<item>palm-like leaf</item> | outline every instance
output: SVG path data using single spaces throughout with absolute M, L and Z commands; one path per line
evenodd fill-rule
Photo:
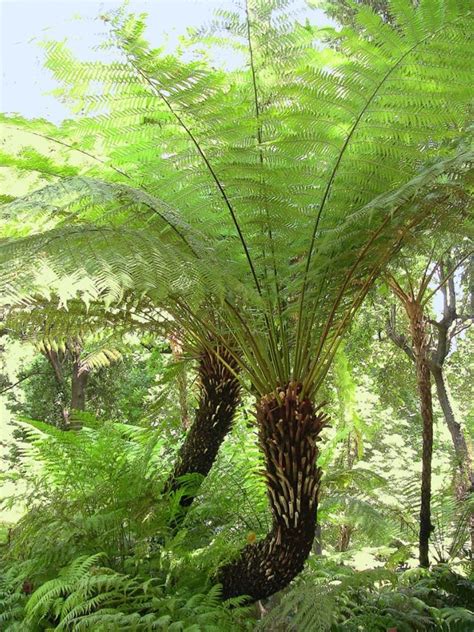
M 258 600 L 281 588 L 301 569 L 312 542 L 320 474 L 316 467 L 316 440 L 326 420 L 312 405 L 339 343 L 375 278 L 401 246 L 423 229 L 443 226 L 443 213 L 460 220 L 467 212 L 460 204 L 472 156 L 459 141 L 465 136 L 473 64 L 468 40 L 472 24 L 467 0 L 428 0 L 414 8 L 408 0 L 393 0 L 389 5 L 394 24 L 387 24 L 366 8 L 358 13 L 358 33 L 348 29 L 334 35 L 334 47 L 321 50 L 317 29 L 290 21 L 282 12 L 292 3 L 281 0 L 247 0 L 242 10 L 223 15 L 227 39 L 246 56 L 246 66 L 226 73 L 203 61 L 189 61 L 150 48 L 143 38 L 144 20 L 119 12 L 109 17 L 111 38 L 106 45 L 119 52 L 118 61 L 85 63 L 74 60 L 62 44 L 47 44 L 48 66 L 65 86 L 64 95 L 89 116 L 55 131 L 29 130 L 61 148 L 77 149 L 96 166 L 82 166 L 71 180 L 56 170 L 61 182 L 3 207 L 7 218 L 14 216 L 0 249 L 7 301 L 28 304 L 40 294 L 60 294 L 63 279 L 85 278 L 91 286 L 88 301 L 120 302 L 132 293 L 159 306 L 164 317 L 180 323 L 190 341 L 217 351 L 224 348 L 261 398 L 257 415 L 273 518 L 272 530 L 264 540 L 245 548 L 239 560 L 221 569 L 224 598 L 245 593 Z M 40 285 L 34 267 L 43 260 L 51 271 L 53 291 Z M 22 215 L 40 226 L 31 236 L 17 227 Z M 41 164 L 38 177 L 51 176 L 52 166 Z
M 458 136 L 465 120 L 469 77 L 466 10 L 463 3 L 423 5 L 416 11 L 400 0 L 391 6 L 398 28 L 384 24 L 368 10 L 361 10 L 359 18 L 364 38 L 348 30 L 338 35 L 339 50 L 318 52 L 314 46 L 316 32 L 298 25 L 277 27 L 258 20 L 270 11 L 268 3 L 250 2 L 242 16 L 232 16 L 231 31 L 246 42 L 250 68 L 225 74 L 200 62 L 186 62 L 149 48 L 143 38 L 144 21 L 120 13 L 113 18 L 109 45 L 121 50 L 124 62 L 80 63 L 69 56 L 63 45 L 48 44 L 48 65 L 66 85 L 66 92 L 94 115 L 58 132 L 56 142 L 77 146 L 77 134 L 101 138 L 111 175 L 108 181 L 82 177 L 67 178 L 3 207 L 7 217 L 36 219 L 38 236 L 3 244 L 3 258 L 13 262 L 28 253 L 34 266 L 41 251 L 67 275 L 73 270 L 92 278 L 101 298 L 121 299 L 123 290 L 131 287 L 170 307 L 177 303 L 197 336 L 202 334 L 203 323 L 197 307 L 206 295 L 223 301 L 224 318 L 234 331 L 258 389 L 263 393 L 290 379 L 303 380 L 310 394 L 318 388 L 338 341 L 376 274 L 429 211 L 419 200 L 440 176 L 464 175 L 470 155 L 463 151 L 454 156 L 445 141 Z M 16 276 L 5 275 L 10 286 L 25 287 Z M 42 126 L 36 133 L 53 139 L 54 132 Z M 236 277 L 244 280 L 246 290 L 235 283 Z

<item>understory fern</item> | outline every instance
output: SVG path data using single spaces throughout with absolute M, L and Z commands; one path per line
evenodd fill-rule
M 208 581 L 228 544 L 223 541 L 214 548 L 210 546 L 213 530 L 204 529 L 202 523 L 209 522 L 211 505 L 206 514 L 206 504 L 188 518 L 188 528 L 202 535 L 186 540 L 187 529 L 169 529 L 177 506 L 176 499 L 162 494 L 161 489 L 169 467 L 157 431 L 116 423 L 106 423 L 97 427 L 84 427 L 78 432 L 66 432 L 40 422 L 22 423 L 25 431 L 21 452 L 27 489 L 15 498 L 27 503 L 29 511 L 12 530 L 9 544 L 3 549 L 0 601 L 2 630 L 40 630 L 45 625 L 60 630 L 217 630 L 247 629 L 248 610 L 240 608 L 243 598 L 223 606 L 218 586 Z
M 275 625 L 286 632 L 303 630 L 307 632 L 385 632 L 389 628 L 395 628 L 400 632 L 420 632 L 424 631 L 469 632 L 474 622 L 472 607 L 474 595 L 474 582 L 452 571 L 446 566 L 438 566 L 432 570 L 414 569 L 401 574 L 382 568 L 356 572 L 351 569 L 319 560 L 317 565 L 311 565 L 307 571 L 281 599 L 280 603 L 263 618 L 259 629 L 271 631 Z
M 55 578 L 45 583 L 32 594 L 26 607 L 26 623 L 31 625 L 47 620 L 51 621 L 57 631 L 74 630 L 168 630 L 223 632 L 232 630 L 246 610 L 238 607 L 243 600 L 235 600 L 227 604 L 222 604 L 219 587 L 215 586 L 206 593 L 183 594 L 178 591 L 172 596 L 157 580 L 133 578 L 102 565 L 104 556 L 97 554 L 92 556 L 77 558 Z

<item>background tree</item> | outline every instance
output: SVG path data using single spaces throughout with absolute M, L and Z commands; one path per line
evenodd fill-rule
M 451 435 L 460 473 L 457 493 L 462 497 L 472 491 L 472 458 L 461 425 L 456 421 L 443 370 L 447 358 L 452 351 L 456 337 L 471 325 L 472 315 L 469 310 L 471 301 L 470 272 L 472 266 L 471 255 L 461 254 L 456 257 L 447 255 L 444 261 L 433 262 L 431 268 L 435 271 L 432 282 L 437 284 L 436 289 L 442 299 L 441 318 L 429 317 L 430 333 L 430 347 L 428 361 L 430 370 L 435 382 L 438 399 L 448 428 Z M 387 325 L 387 332 L 391 340 L 406 353 L 410 359 L 414 360 L 413 350 L 409 345 L 405 336 L 397 330 L 394 311 L 393 310 Z M 427 288 L 426 293 L 433 295 L 433 288 Z M 413 286 L 420 284 L 412 279 Z M 455 278 L 458 279 L 456 288 Z M 454 262 L 457 257 L 459 263 Z
M 431 397 L 431 374 L 435 377 L 439 400 L 445 420 L 451 435 L 460 471 L 460 482 L 458 494 L 466 498 L 472 491 L 472 460 L 468 446 L 460 426 L 455 420 L 448 397 L 442 373 L 442 367 L 449 351 L 453 338 L 466 327 L 465 322 L 470 320 L 470 315 L 464 317 L 456 312 L 456 297 L 454 276 L 457 270 L 467 259 L 470 263 L 473 254 L 469 252 L 460 255 L 456 266 L 447 254 L 444 261 L 434 262 L 430 256 L 419 277 L 415 278 L 416 272 L 404 273 L 404 288 L 393 276 L 389 276 L 388 283 L 395 295 L 401 302 L 407 314 L 411 333 L 411 345 L 405 337 L 396 331 L 394 310 L 388 324 L 388 332 L 390 337 L 414 362 L 416 366 L 421 411 L 423 422 L 423 444 L 422 503 L 420 518 L 420 564 L 428 566 L 428 549 L 429 535 L 433 527 L 430 521 L 431 458 L 433 442 L 433 409 Z M 439 321 L 428 317 L 427 308 L 436 290 L 440 290 L 443 298 L 442 317 Z M 433 281 L 437 284 L 435 288 L 430 287 Z M 434 335 L 430 331 L 430 324 L 434 330 Z M 457 320 L 458 326 L 452 327 Z M 445 266 L 450 261 L 449 269 Z

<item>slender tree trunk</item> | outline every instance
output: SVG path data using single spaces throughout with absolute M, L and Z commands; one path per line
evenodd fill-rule
M 353 531 L 353 527 L 347 524 L 341 525 L 340 531 L 338 547 L 338 551 L 342 552 L 346 552 L 349 548 L 350 543 L 350 539 Z
M 321 525 L 318 521 L 315 528 L 315 534 L 313 546 L 313 553 L 320 556 L 323 554 L 322 541 L 322 532 Z
M 450 399 L 447 387 L 445 382 L 442 368 L 438 366 L 431 366 L 431 370 L 436 386 L 438 398 L 442 409 L 445 420 L 451 435 L 459 469 L 459 474 L 458 481 L 456 485 L 456 495 L 458 499 L 462 501 L 466 499 L 470 493 L 474 493 L 474 475 L 472 465 L 472 455 L 461 427 L 455 418 Z M 470 515 L 470 528 L 471 554 L 474 554 L 474 514 Z
M 460 473 L 460 486 L 458 486 L 458 497 L 463 498 L 471 491 L 473 484 L 472 457 L 460 424 L 456 421 L 444 377 L 442 369 L 438 367 L 431 367 L 431 371 L 435 382 L 439 402 L 442 409 L 445 420 L 451 435 Z
M 410 319 L 410 323 L 415 359 L 417 382 L 423 428 L 421 504 L 420 517 L 419 550 L 419 558 L 420 566 L 429 568 L 429 539 L 434 527 L 431 522 L 431 489 L 432 467 L 433 437 L 433 412 L 431 388 L 431 378 L 428 360 L 428 348 L 429 342 L 426 330 L 426 322 L 420 305 L 412 302 L 407 309 Z
M 351 431 L 347 438 L 347 447 L 346 451 L 347 463 L 347 469 L 352 470 L 358 454 L 358 444 L 356 436 Z M 351 537 L 354 530 L 353 526 L 349 524 L 341 524 L 339 534 L 338 551 L 345 552 L 349 549 Z M 344 466 L 344 460 L 342 460 L 342 466 Z
M 260 542 L 246 546 L 237 559 L 221 568 L 216 578 L 223 586 L 223 599 L 247 594 L 253 601 L 266 598 L 285 587 L 302 569 L 311 549 L 315 534 L 318 493 L 321 473 L 316 464 L 318 452 L 316 443 L 320 433 L 327 421 L 326 415 L 316 410 L 310 400 L 299 398 L 300 386 L 291 383 L 284 389 L 280 389 L 278 395 L 272 394 L 262 398 L 257 407 L 257 420 L 259 427 L 259 444 L 265 456 L 265 475 L 273 522 L 271 532 Z
M 81 366 L 79 362 L 74 362 L 73 367 L 72 378 L 71 401 L 71 410 L 81 411 L 85 411 L 86 394 L 86 390 L 89 374 L 87 370 L 81 371 Z
M 194 421 L 179 451 L 175 467 L 165 486 L 165 490 L 169 492 L 178 490 L 181 484 L 179 478 L 188 474 L 199 474 L 205 477 L 209 472 L 216 457 L 221 444 L 231 427 L 240 398 L 241 387 L 237 375 L 237 366 L 233 357 L 223 349 L 219 349 L 218 353 L 224 362 L 212 352 L 204 351 L 201 356 L 199 365 L 200 393 L 199 407 L 196 412 Z M 181 507 L 187 507 L 193 502 L 193 496 L 184 494 L 180 501 Z
M 82 427 L 82 423 L 78 419 L 74 419 L 74 411 L 81 412 L 85 410 L 86 400 L 86 392 L 89 375 L 88 370 L 81 370 L 81 364 L 79 358 L 75 358 L 73 364 L 71 386 L 71 414 L 69 417 L 68 429 L 74 430 L 78 430 Z
M 66 404 L 66 394 L 65 381 L 62 361 L 63 357 L 57 352 L 52 349 L 48 349 L 44 354 L 48 360 L 53 370 L 56 381 L 60 389 L 62 397 L 59 405 L 63 428 L 67 428 L 69 425 L 69 411 Z

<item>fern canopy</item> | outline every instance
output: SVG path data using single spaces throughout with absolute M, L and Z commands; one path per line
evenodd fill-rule
M 6 133 L 3 151 L 7 166 L 20 175 L 27 171 L 36 176 L 32 193 L 1 206 L 4 228 L 0 251 L 4 291 L 8 305 L 34 305 L 37 300 L 64 297 L 64 284 L 76 286 L 61 302 L 87 295 L 87 302 L 119 306 L 130 293 L 159 307 L 163 319 L 184 326 L 191 344 L 206 344 L 210 336 L 229 347 L 257 391 L 263 395 L 292 380 L 302 383 L 309 397 L 317 393 L 340 340 L 376 276 L 399 248 L 427 226 L 441 228 L 446 216 L 464 217 L 467 209 L 460 201 L 472 158 L 466 142 L 472 68 L 469 41 L 472 24 L 468 1 L 427 0 L 415 8 L 406 0 L 390 1 L 391 25 L 365 7 L 357 11 L 357 30 L 323 31 L 291 16 L 291 1 L 249 0 L 241 11 L 220 12 L 209 37 L 199 42 L 208 54 L 192 55 L 194 40 L 188 40 L 174 56 L 150 46 L 144 39 L 145 19 L 118 10 L 105 18 L 109 36 L 103 47 L 115 52 L 114 61 L 84 62 L 74 58 L 63 43 L 46 43 L 47 65 L 61 85 L 61 93 L 81 115 L 57 128 L 45 122 L 3 118 L 5 130 L 18 130 L 22 140 L 14 146 Z M 209 60 L 217 42 L 232 46 L 244 60 L 236 69 L 223 71 Z M 28 144 L 38 137 L 58 154 L 52 159 Z M 433 218 L 433 208 L 444 208 L 447 214 Z M 63 159 L 66 152 L 77 157 L 74 163 Z

